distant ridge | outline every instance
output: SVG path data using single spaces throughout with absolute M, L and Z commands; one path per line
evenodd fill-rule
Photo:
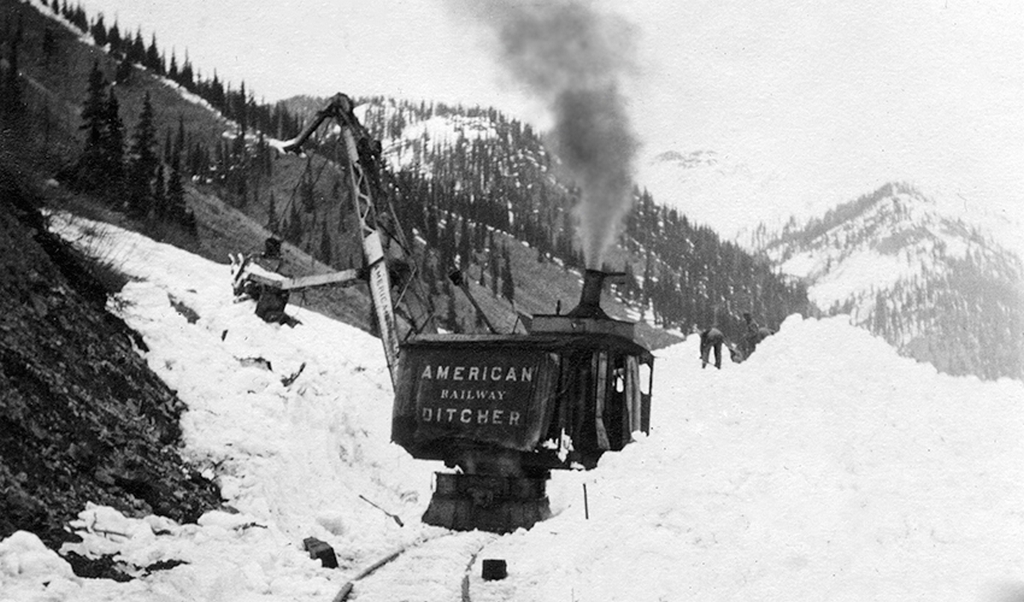
M 855 200 L 843 204 L 800 226 L 787 227 L 762 242 L 763 251 L 787 273 L 807 282 L 809 298 L 828 314 L 849 313 L 854 322 L 885 338 L 905 355 L 933 363 L 939 370 L 953 374 L 974 374 L 983 378 L 1024 377 L 1024 269 L 1020 258 L 963 220 L 945 215 L 934 201 L 907 183 L 890 183 Z

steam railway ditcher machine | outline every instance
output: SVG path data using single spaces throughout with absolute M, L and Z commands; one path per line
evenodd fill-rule
M 448 470 L 437 472 L 433 496 L 423 517 L 425 523 L 455 529 L 506 532 L 529 527 L 551 515 L 545 487 L 551 470 L 591 469 L 605 452 L 621 450 L 637 432 L 649 432 L 653 354 L 636 339 L 634 323 L 609 318 L 599 304 L 605 280 L 616 275 L 587 269 L 579 304 L 566 314 L 535 315 L 525 321 L 526 333 L 438 334 L 431 329 L 432 319 L 414 320 L 413 312 L 393 303 L 392 289 L 400 301 L 410 298 L 407 293 L 417 277 L 412 253 L 379 186 L 379 157 L 372 152 L 380 147 L 356 119 L 350 97 L 338 93 L 286 149 L 297 152 L 309 136 L 328 119 L 335 121 L 343 150 L 338 161 L 346 173 L 362 231 L 365 267 L 352 276 L 367 281 L 394 388 L 392 440 L 418 459 L 442 461 Z M 245 272 L 244 262 L 234 281 L 269 286 L 267 278 Z M 391 228 L 382 235 L 382 223 Z M 340 283 L 345 276 L 329 280 Z

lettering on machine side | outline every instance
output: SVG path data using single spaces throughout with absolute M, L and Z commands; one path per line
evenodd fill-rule
M 534 366 L 490 366 L 436 365 L 426 364 L 419 377 L 424 380 L 441 380 L 487 382 L 532 382 L 535 370 Z
M 508 411 L 501 409 L 491 409 L 483 408 L 479 409 L 448 407 L 424 407 L 421 411 L 421 422 L 447 424 L 456 423 L 478 425 L 509 426 L 513 427 L 521 426 L 521 413 L 517 411 Z

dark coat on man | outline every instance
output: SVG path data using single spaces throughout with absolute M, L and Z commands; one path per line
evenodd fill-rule
M 710 354 L 713 348 L 715 356 L 715 367 L 721 370 L 721 350 L 724 340 L 724 335 L 716 327 L 711 327 L 700 332 L 700 353 L 702 361 L 702 368 L 706 368 L 709 362 Z

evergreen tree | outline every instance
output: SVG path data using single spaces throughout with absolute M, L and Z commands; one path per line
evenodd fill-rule
M 136 33 L 131 43 L 127 52 L 127 57 L 131 62 L 146 67 L 146 49 L 145 44 L 141 35 L 141 30 L 137 29 Z
M 447 307 L 445 324 L 446 328 L 452 332 L 460 332 L 461 330 L 458 318 L 455 301 L 454 292 L 450 286 L 445 286 L 448 290 L 447 299 Z
M 183 115 L 179 113 L 178 126 L 172 149 L 172 156 L 181 161 L 183 156 L 186 143 L 186 137 L 184 127 Z
M 152 192 L 152 202 L 150 211 L 146 217 L 151 223 L 155 217 L 161 221 L 170 218 L 170 209 L 168 205 L 165 182 L 165 171 L 162 163 L 157 163 L 156 174 L 153 179 L 151 188 Z
M 459 269 L 463 271 L 467 270 L 469 266 L 472 253 L 472 247 L 468 219 L 462 217 L 460 227 L 460 234 L 458 246 L 459 262 Z
M 131 62 L 126 58 L 119 61 L 115 71 L 115 81 L 119 84 L 124 85 L 130 83 L 133 68 Z
M 511 266 L 510 254 L 507 245 L 503 249 L 504 268 L 502 274 L 502 296 L 510 302 L 514 303 L 515 293 L 515 288 Z
M 85 132 L 85 141 L 83 151 L 77 162 L 73 184 L 79 189 L 90 192 L 99 191 L 104 185 L 105 154 L 108 100 L 106 93 L 107 83 L 97 61 L 95 60 L 88 79 L 87 95 L 81 112 L 82 124 L 79 128 Z
M 153 34 L 151 38 L 151 42 L 148 48 L 145 52 L 143 62 L 144 66 L 158 74 L 162 75 L 164 72 L 163 63 L 157 46 L 155 34 Z
M 184 86 L 188 90 L 194 92 L 196 88 L 194 78 L 193 69 L 186 51 L 186 56 L 182 67 L 181 68 L 178 79 L 179 83 Z
M 105 109 L 104 121 L 106 130 L 103 142 L 103 161 L 106 178 L 106 192 L 120 195 L 124 184 L 124 150 L 125 140 L 124 127 L 119 112 L 119 104 L 113 88 L 110 88 Z
M 162 146 L 163 158 L 163 162 L 167 164 L 171 163 L 173 155 L 173 145 L 171 131 L 168 127 L 165 131 L 164 141 Z
M 108 44 L 108 33 L 103 20 L 103 15 L 99 13 L 91 29 L 91 34 L 96 45 L 102 48 Z
M 266 227 L 271 233 L 278 233 L 278 223 L 276 203 L 274 193 L 271 189 L 269 196 L 268 211 L 268 215 Z
M 288 217 L 284 224 L 282 235 L 288 241 L 296 245 L 301 245 L 303 230 L 301 213 L 295 203 L 289 203 L 290 212 Z
M 240 87 L 240 92 L 237 97 L 234 109 L 235 118 L 238 122 L 241 130 L 240 134 L 242 138 L 247 133 L 249 120 L 248 101 L 246 94 L 245 82 L 243 81 Z
M 122 45 L 123 43 L 116 20 L 107 32 L 107 43 L 109 44 L 111 52 L 116 56 L 123 53 Z
M 128 178 L 128 213 L 138 219 L 148 217 L 154 209 L 154 190 L 151 184 L 160 161 L 155 151 L 156 138 L 153 109 L 148 91 L 143 99 L 143 107 L 133 137 Z
M 181 164 L 181 154 L 172 157 L 170 174 L 167 183 L 167 208 L 168 218 L 172 221 L 180 225 L 187 225 L 188 210 L 185 201 L 185 193 L 182 181 Z
M 499 293 L 499 283 L 501 282 L 500 263 L 499 253 L 498 253 L 496 248 L 492 248 L 488 256 L 489 262 L 491 286 L 491 292 L 496 297 Z

